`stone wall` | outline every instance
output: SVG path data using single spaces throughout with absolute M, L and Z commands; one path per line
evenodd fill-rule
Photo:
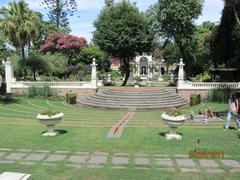
M 66 89 L 68 88 L 61 89 L 59 88 L 54 90 L 59 94 L 57 95 L 66 96 L 66 94 L 72 92 L 72 93 L 76 93 L 77 95 L 77 99 L 79 99 L 93 95 L 96 93 L 96 89 L 89 89 L 85 88 L 77 89 Z M 12 93 L 20 95 L 26 95 L 28 94 L 27 90 L 28 92 L 27 88 L 12 88 Z
M 207 98 L 208 90 L 198 90 L 194 89 L 196 90 L 186 89 L 178 89 L 177 92 L 178 90 L 178 95 L 186 99 L 190 102 L 191 93 L 192 94 L 200 94 L 201 96 L 201 100 L 203 100 Z

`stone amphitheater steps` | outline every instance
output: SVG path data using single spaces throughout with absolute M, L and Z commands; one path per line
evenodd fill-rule
M 124 89 L 123 88 L 119 89 L 105 89 L 105 90 L 94 95 L 83 99 L 77 99 L 78 103 L 88 106 L 97 107 L 107 108 L 128 109 L 163 109 L 173 107 L 180 107 L 185 105 L 188 103 L 185 99 L 181 97 L 176 94 L 176 89 L 162 89 L 158 88 L 150 89 L 145 88 L 143 89 L 132 89 L 128 88 Z

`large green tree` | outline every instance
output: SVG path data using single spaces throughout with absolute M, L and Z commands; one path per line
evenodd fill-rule
M 240 59 L 240 26 L 239 22 L 240 10 L 240 1 L 238 0 L 225 0 L 224 9 L 223 8 L 220 24 L 214 34 L 211 45 L 211 53 L 213 61 L 215 67 L 221 66 L 230 67 L 240 67 L 239 61 Z
M 127 1 L 122 1 L 115 4 L 108 8 L 104 8 L 100 13 L 97 19 L 94 23 L 95 29 L 93 36 L 93 40 L 101 49 L 105 51 L 110 55 L 119 59 L 122 67 L 123 74 L 126 74 L 122 85 L 125 86 L 129 77 L 130 73 L 129 64 L 131 60 L 135 57 L 136 53 L 142 54 L 143 52 L 148 53 L 151 49 L 153 37 L 152 37 L 148 27 L 148 22 L 144 14 L 139 12 L 138 8 Z
M 40 27 L 40 17 L 34 12 L 29 9 L 26 3 L 22 0 L 18 1 L 20 2 L 10 2 L 9 4 L 9 8 L 4 7 L 0 9 L 0 29 L 3 34 L 7 37 L 9 41 L 14 47 L 22 49 L 21 50 L 22 54 L 22 58 L 25 59 L 25 53 L 24 49 L 26 45 L 30 45 L 32 40 L 38 35 L 38 30 Z
M 75 0 L 43 0 L 42 3 L 43 6 L 48 10 L 48 14 L 49 18 L 52 23 L 56 24 L 57 28 L 64 27 L 68 27 L 69 25 L 69 16 L 73 16 L 75 14 L 73 13 L 77 11 L 77 4 Z
M 195 27 L 194 22 L 198 17 L 201 13 L 203 2 L 202 0 L 180 0 L 182 1 L 176 0 L 159 0 L 158 5 L 159 10 L 158 15 L 158 20 L 161 26 L 161 30 L 164 34 L 166 38 L 173 39 L 176 43 L 186 64 L 186 70 L 190 76 L 191 70 L 191 63 L 193 59 L 194 48 L 196 48 L 196 42 L 194 38 Z

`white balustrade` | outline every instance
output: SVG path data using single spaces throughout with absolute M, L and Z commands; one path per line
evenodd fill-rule
M 230 82 L 189 82 L 185 81 L 184 83 L 179 86 L 178 85 L 178 89 L 185 89 L 194 90 L 198 89 L 201 90 L 205 90 L 219 88 L 227 88 L 236 89 L 240 89 L 240 83 L 238 82 L 234 83 Z
M 87 88 L 91 88 L 95 89 L 96 87 L 97 86 L 93 86 L 91 82 L 39 82 L 18 81 L 16 82 L 12 82 L 11 87 L 12 88 L 27 88 L 33 86 L 37 87 L 41 87 L 45 85 L 46 85 L 52 88 L 67 89 L 71 88 L 72 89 Z

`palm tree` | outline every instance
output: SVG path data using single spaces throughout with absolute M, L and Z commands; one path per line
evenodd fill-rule
M 24 49 L 27 44 L 30 44 L 31 40 L 37 36 L 39 27 L 40 25 L 40 17 L 35 13 L 29 9 L 27 4 L 22 0 L 18 1 L 20 2 L 10 2 L 9 5 L 9 9 L 5 7 L 4 7 L 0 9 L 0 14 L 4 18 L 0 19 L 0 29 L 3 33 L 8 39 L 11 44 L 15 47 L 21 49 L 22 55 L 23 60 L 25 60 L 25 54 Z

